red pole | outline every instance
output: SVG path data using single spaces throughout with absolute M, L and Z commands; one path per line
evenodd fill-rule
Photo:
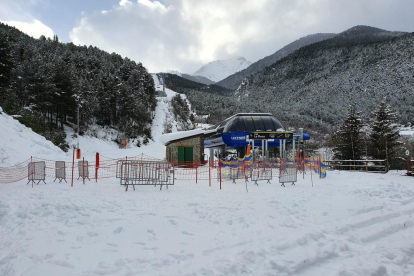
M 127 185 L 129 180 L 128 181 L 129 172 L 127 162 L 127 157 L 126 155 L 125 170 L 125 176 L 126 182 L 125 180 L 126 186 L 127 187 L 129 186 Z
M 75 146 L 73 149 L 73 155 L 72 170 L 72 176 L 71 183 L 71 187 L 73 187 L 73 183 L 74 171 L 74 164 L 75 150 Z
M 302 159 L 302 166 L 303 174 L 303 178 L 304 180 L 305 170 L 305 153 L 304 148 L 302 154 L 303 154 Z
M 209 187 L 211 187 L 211 159 L 209 156 Z
M 99 160 L 100 162 L 99 158 L 99 154 L 97 151 L 96 156 L 96 164 L 95 162 L 96 168 L 95 179 L 97 183 L 98 175 Z
M 321 178 L 321 158 L 319 154 L 319 178 Z
M 83 164 L 82 162 L 83 170 L 83 177 L 82 175 L 83 179 L 83 184 L 85 184 L 85 176 L 84 171 L 85 173 L 84 168 L 84 156 L 83 158 Z
M 218 161 L 219 163 L 219 171 L 220 185 L 220 189 L 222 189 L 222 185 L 220 184 L 222 184 L 221 173 L 221 161 L 220 157 Z

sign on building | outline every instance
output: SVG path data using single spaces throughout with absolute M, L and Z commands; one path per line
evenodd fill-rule
M 249 140 L 269 140 L 273 139 L 284 140 L 292 140 L 293 138 L 293 132 L 254 132 L 249 134 Z

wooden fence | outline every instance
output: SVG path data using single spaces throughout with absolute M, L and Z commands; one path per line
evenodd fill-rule
M 378 173 L 386 173 L 388 170 L 386 160 L 325 160 L 326 167 L 330 169 L 346 170 L 361 171 L 371 172 Z

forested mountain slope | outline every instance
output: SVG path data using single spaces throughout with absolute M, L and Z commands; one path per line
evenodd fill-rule
M 179 93 L 184 93 L 186 90 L 191 89 L 202 91 L 211 94 L 216 94 L 229 96 L 233 94 L 231 90 L 222 87 L 214 84 L 209 85 L 194 81 L 188 79 L 174 74 L 167 74 L 163 73 L 162 76 L 165 80 L 167 88 L 168 87 Z
M 266 67 L 274 63 L 284 57 L 290 54 L 300 48 L 304 46 L 334 37 L 336 35 L 329 33 L 325 34 L 319 33 L 321 34 L 314 34 L 303 37 L 285 46 L 273 54 L 269 56 L 263 58 L 255 62 L 245 69 L 230 76 L 216 83 L 218 85 L 234 90 L 238 88 L 241 83 L 242 83 L 243 79 L 260 71 Z
M 167 87 L 179 93 L 185 94 L 191 103 L 192 108 L 195 113 L 199 115 L 210 115 L 208 122 L 214 124 L 238 112 L 242 112 L 243 107 L 245 111 L 247 106 L 241 106 L 240 104 L 234 96 L 232 91 L 217 85 L 206 85 L 186 79 L 174 74 L 162 74 L 165 81 L 166 87 Z
M 214 84 L 215 82 L 205 77 L 201 76 L 195 76 L 187 74 L 182 74 L 181 77 L 192 81 L 197 82 L 204 84 L 211 85 L 209 84 Z
M 349 104 L 354 103 L 367 116 L 373 111 L 383 96 L 387 96 L 387 101 L 398 114 L 400 123 L 405 123 L 413 120 L 414 108 L 414 33 L 407 34 L 388 32 L 374 28 L 362 26 L 357 26 L 331 39 L 304 47 L 253 76 L 246 79 L 243 84 L 234 94 L 242 102 L 248 101 L 255 102 L 262 112 L 271 112 L 289 125 L 302 126 L 317 129 L 329 129 L 345 117 Z
M 114 53 L 110 54 L 95 47 L 77 46 L 71 43 L 65 44 L 59 42 L 57 36 L 52 40 L 44 38 L 34 39 L 12 27 L 0 23 L 0 44 L 1 49 L 0 60 L 1 65 L 0 104 L 9 114 L 21 114 L 25 124 L 32 126 L 34 120 L 41 125 L 38 129 L 47 129 L 43 135 L 47 132 L 54 133 L 62 131 L 64 123 L 70 125 L 75 121 L 78 105 L 80 110 L 80 117 L 81 131 L 86 130 L 90 124 L 98 124 L 112 127 L 120 131 L 122 138 L 134 138 L 138 136 L 144 136 L 151 137 L 151 123 L 156 104 L 155 92 L 153 79 L 141 63 L 137 63 Z

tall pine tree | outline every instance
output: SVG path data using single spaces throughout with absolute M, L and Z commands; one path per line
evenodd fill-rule
M 370 137 L 370 155 L 375 159 L 383 159 L 387 160 L 387 166 L 389 166 L 389 158 L 394 156 L 396 152 L 397 147 L 399 144 L 398 137 L 399 139 L 399 131 L 398 127 L 395 123 L 396 119 L 396 115 L 385 102 L 385 97 L 376 110 L 373 114 L 375 119 L 371 125 L 372 130 Z
M 335 158 L 343 160 L 356 160 L 360 159 L 364 154 L 364 143 L 362 133 L 362 129 L 363 125 L 361 119 L 360 112 L 356 110 L 355 106 L 351 104 L 347 119 L 343 123 L 339 130 L 333 135 Z
M 8 83 L 9 83 L 10 73 L 12 65 L 10 51 L 9 37 L 0 29 L 0 88 L 3 87 L 7 87 Z

